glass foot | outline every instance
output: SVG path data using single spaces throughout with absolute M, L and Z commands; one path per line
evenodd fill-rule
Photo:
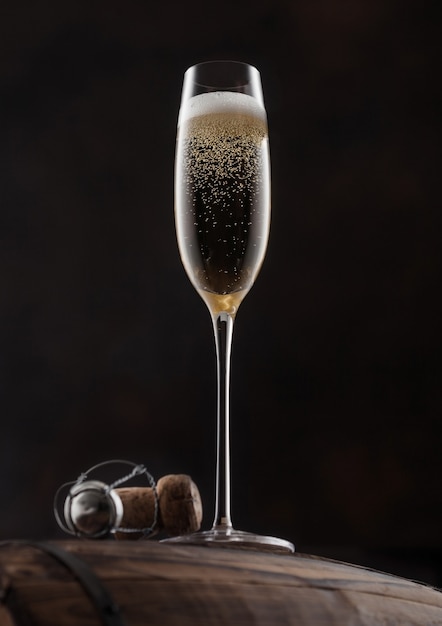
M 276 553 L 283 554 L 291 554 L 295 552 L 295 546 L 290 542 L 283 539 L 268 536 L 264 536 L 242 531 L 232 529 L 228 529 L 203 531 L 181 536 L 173 537 L 162 540 L 162 543 L 181 543 L 191 545 L 198 545 L 217 548 L 243 549 L 255 551 Z

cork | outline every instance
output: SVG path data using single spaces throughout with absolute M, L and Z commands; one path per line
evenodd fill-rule
M 189 475 L 182 474 L 170 474 L 159 479 L 157 483 L 158 505 L 157 522 L 150 536 L 162 531 L 171 536 L 188 534 L 199 530 L 202 520 L 202 504 L 198 488 Z M 120 528 L 142 529 L 152 527 L 155 517 L 155 494 L 153 488 L 147 487 L 128 487 L 115 490 L 122 500 L 124 512 Z M 121 532 L 115 532 L 116 540 L 134 540 L 142 537 L 143 533 L 133 532 L 129 533 Z

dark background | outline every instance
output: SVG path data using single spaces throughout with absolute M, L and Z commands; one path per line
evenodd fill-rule
M 116 457 L 144 463 L 157 478 L 168 473 L 190 473 L 200 487 L 205 506 L 205 528 L 212 522 L 215 424 L 215 357 L 209 314 L 186 277 L 177 252 L 173 216 L 173 167 L 175 132 L 183 73 L 188 66 L 203 60 L 227 57 L 252 63 L 261 70 L 270 127 L 273 174 L 273 219 L 269 251 L 260 277 L 239 311 L 235 329 L 232 372 L 233 519 L 238 528 L 291 538 L 298 550 L 368 565 L 442 586 L 441 397 L 440 205 L 439 75 L 436 66 L 441 28 L 440 2 L 400 0 L 256 0 L 223 2 L 218 11 L 201 0 L 164 2 L 13 2 L 0 10 L 0 351 L 1 419 L 0 464 L 0 538 L 60 538 L 51 510 L 56 488 L 96 463 Z

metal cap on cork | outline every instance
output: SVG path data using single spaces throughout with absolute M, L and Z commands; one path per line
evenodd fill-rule
M 76 485 L 71 489 L 65 501 L 64 514 L 68 528 L 76 534 L 84 537 L 93 538 L 102 537 L 109 534 L 113 529 L 119 526 L 123 517 L 123 504 L 118 494 L 102 481 L 90 480 Z

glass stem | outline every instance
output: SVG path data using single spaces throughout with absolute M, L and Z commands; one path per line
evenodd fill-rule
M 215 516 L 212 530 L 220 530 L 224 531 L 232 528 L 230 508 L 230 417 L 229 413 L 230 387 L 230 363 L 233 327 L 233 316 L 223 311 L 213 316 L 213 321 L 216 347 L 217 363 L 217 448 Z

